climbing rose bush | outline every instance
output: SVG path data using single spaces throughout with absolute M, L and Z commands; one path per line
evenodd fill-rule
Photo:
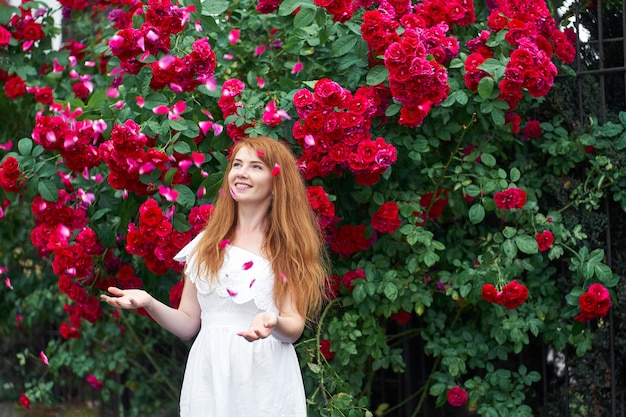
M 329 300 L 317 322 L 298 343 L 311 416 L 368 415 L 378 407 L 369 383 L 381 370 L 404 373 L 408 354 L 397 346 L 419 339 L 436 364 L 415 396 L 439 406 L 465 407 L 480 415 L 533 415 L 524 397 L 541 376 L 515 359 L 539 340 L 560 352 L 573 344 L 581 356 L 592 346 L 594 331 L 583 331 L 582 323 L 603 319 L 611 306 L 611 290 L 620 280 L 605 263 L 604 249 L 589 247 L 584 229 L 567 227 L 564 218 L 580 205 L 594 211 L 608 194 L 624 210 L 626 198 L 619 187 L 622 170 L 608 170 L 611 152 L 622 144 L 609 139 L 625 130 L 626 115 L 609 132 L 592 123 L 593 134 L 578 131 L 559 115 L 539 120 L 537 108 L 575 57 L 575 33 L 554 20 L 544 1 L 372 1 L 244 0 L 240 3 L 156 0 L 61 1 L 63 24 L 75 28 L 74 36 L 53 49 L 53 11 L 37 0 L 0 9 L 0 102 L 3 130 L 0 134 L 0 270 L 6 279 L 2 296 L 3 331 L 26 332 L 41 322 L 53 330 L 44 354 L 48 374 L 40 372 L 39 347 L 25 347 L 16 366 L 25 379 L 13 396 L 27 409 L 32 402 L 54 402 L 54 385 L 69 384 L 68 372 L 89 383 L 94 397 L 107 404 L 124 393 L 131 399 L 127 415 L 144 415 L 175 408 L 185 351 L 142 312 L 117 312 L 102 306 L 97 297 L 111 285 L 147 289 L 176 308 L 181 298 L 183 265 L 171 259 L 210 219 L 232 144 L 246 135 L 268 135 L 291 145 L 307 185 L 308 198 L 327 240 L 334 268 L 325 288 Z M 561 201 L 549 184 L 582 172 L 592 190 L 577 188 Z

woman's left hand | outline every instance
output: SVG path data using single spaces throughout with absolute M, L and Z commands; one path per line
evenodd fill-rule
M 260 339 L 268 338 L 278 323 L 278 318 L 277 314 L 270 312 L 262 312 L 255 316 L 248 330 L 239 332 L 236 334 L 243 337 L 250 342 Z

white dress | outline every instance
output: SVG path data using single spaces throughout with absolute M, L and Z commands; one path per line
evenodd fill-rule
M 180 404 L 180 417 L 306 417 L 306 398 L 299 364 L 293 345 L 271 337 L 250 342 L 236 333 L 248 329 L 255 315 L 263 311 L 279 312 L 273 301 L 274 278 L 269 260 L 236 246 L 227 245 L 224 263 L 218 274 L 218 281 L 209 286 L 206 277 L 197 277 L 194 258 L 187 259 L 200 238 L 200 234 L 177 254 L 174 259 L 186 262 L 185 273 L 196 286 L 198 299 L 201 309 L 201 328 L 190 350 L 181 391 Z

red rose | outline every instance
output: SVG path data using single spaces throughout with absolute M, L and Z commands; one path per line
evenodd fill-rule
M 496 192 L 494 196 L 494 200 L 497 207 L 504 210 L 517 209 L 523 209 L 527 199 L 526 191 L 518 188 L 510 188 L 500 192 Z
M 170 304 L 173 308 L 177 309 L 179 307 L 182 295 L 182 293 L 184 285 L 184 280 L 182 279 L 175 284 L 171 287 L 169 294 L 169 298 Z
M 6 96 L 10 99 L 14 99 L 20 97 L 24 95 L 26 91 L 26 86 L 24 80 L 18 76 L 14 75 L 9 78 L 6 83 L 4 87 L 4 92 Z
M 0 47 L 4 47 L 8 45 L 10 41 L 11 37 L 11 34 L 4 26 L 0 25 Z
M 51 104 L 54 100 L 52 87 L 46 86 L 37 90 L 35 94 L 35 100 L 40 103 L 46 105 Z
M 481 294 L 482 298 L 488 302 L 493 303 L 500 303 L 500 294 L 495 287 L 491 284 L 484 284 L 482 288 L 482 290 Z
M 331 347 L 330 341 L 326 339 L 323 339 L 320 343 L 320 353 L 328 360 L 334 359 L 335 353 L 330 350 L 330 345 Z
M 545 251 L 549 249 L 553 244 L 554 240 L 554 236 L 552 232 L 548 230 L 544 230 L 543 232 L 539 233 L 536 234 L 536 240 L 538 245 L 539 251 Z
M 349 271 L 345 273 L 341 280 L 341 281 L 345 288 L 351 291 L 354 289 L 353 281 L 356 279 L 366 279 L 366 276 L 364 272 L 361 268 L 356 269 L 358 270 L 353 271 Z
M 401 224 L 401 221 L 399 217 L 399 210 L 398 205 L 394 202 L 385 202 L 372 217 L 372 227 L 379 232 L 384 233 L 392 233 L 396 231 Z
M 62 322 L 64 323 L 61 323 L 59 331 L 61 335 L 64 339 L 76 338 L 77 339 L 81 337 L 81 335 L 79 331 L 75 328 L 74 327 L 70 327 L 66 322 Z
M 43 38 L 44 36 L 43 32 L 41 28 L 41 24 L 35 22 L 31 20 L 24 28 L 22 32 L 24 39 L 33 41 L 38 40 Z
M 452 406 L 457 407 L 463 406 L 466 403 L 468 396 L 467 392 L 462 388 L 458 386 L 455 386 L 448 391 L 447 394 L 448 403 Z
M 501 297 L 501 302 L 505 308 L 509 309 L 513 309 L 523 304 L 526 300 L 528 296 L 529 292 L 527 287 L 522 284 L 519 284 L 517 280 L 513 280 L 502 288 Z
M 408 323 L 411 319 L 411 313 L 408 312 L 404 310 L 399 310 L 398 312 L 391 314 L 390 318 L 394 320 L 398 323 L 400 324 L 404 324 Z
M 522 133 L 530 138 L 537 138 L 541 136 L 542 132 L 542 130 L 540 126 L 540 122 L 537 120 L 532 120 L 528 121 Z
M 25 395 L 27 394 L 22 393 L 19 399 L 19 402 L 25 410 L 30 408 L 30 399 Z

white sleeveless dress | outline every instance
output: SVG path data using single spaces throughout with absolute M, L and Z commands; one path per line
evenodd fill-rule
M 180 417 L 306 417 L 306 401 L 301 372 L 295 350 L 291 343 L 282 342 L 272 336 L 251 342 L 236 334 L 240 331 L 247 330 L 256 314 L 265 311 L 279 312 L 273 301 L 274 278 L 270 264 L 265 258 L 235 246 L 227 245 L 224 263 L 218 274 L 218 280 L 210 286 L 206 277 L 197 277 L 194 258 L 187 259 L 200 238 L 201 233 L 174 257 L 179 261 L 186 261 L 185 273 L 196 286 L 201 310 L 201 328 L 190 350 L 184 375 L 180 399 Z

